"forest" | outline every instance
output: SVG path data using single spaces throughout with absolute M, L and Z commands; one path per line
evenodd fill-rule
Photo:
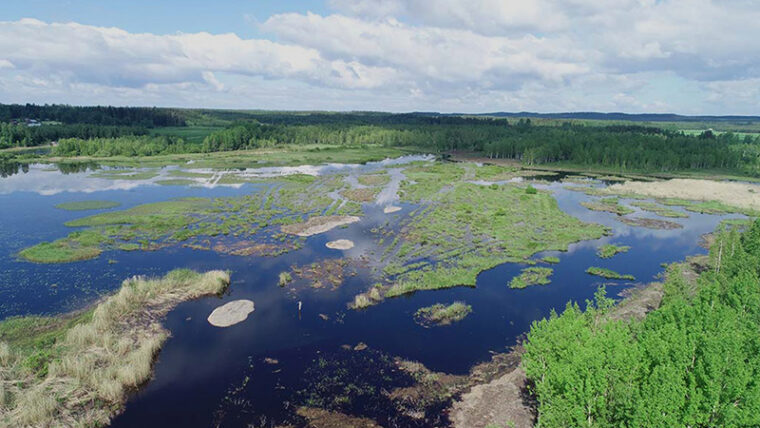
M 709 130 L 696 134 L 633 122 L 588 125 L 580 122 L 461 116 L 421 113 L 399 114 L 364 112 L 353 113 L 229 111 L 134 108 L 0 105 L 0 119 L 34 117 L 39 120 L 60 120 L 61 123 L 30 127 L 23 124 L 0 123 L 0 147 L 34 146 L 53 141 L 59 143 L 51 152 L 57 156 L 147 156 L 165 154 L 243 150 L 284 145 L 324 144 L 357 146 L 375 144 L 391 147 L 413 147 L 423 151 L 442 153 L 452 151 L 476 152 L 486 157 L 518 160 L 527 165 L 554 165 L 591 166 L 624 171 L 662 172 L 692 170 L 723 170 L 751 176 L 760 176 L 760 137 L 754 134 L 715 133 Z M 184 141 L 181 130 L 205 130 L 194 142 Z
M 712 268 L 699 275 L 696 285 L 688 283 L 675 267 L 665 282 L 665 294 L 660 308 L 648 314 L 644 320 L 627 322 L 609 317 L 614 301 L 605 297 L 604 289 L 599 289 L 595 302 L 588 302 L 584 313 L 577 303 L 569 303 L 563 313 L 534 323 L 528 336 L 523 361 L 528 378 L 533 382 L 533 391 L 538 400 L 538 426 L 702 427 L 713 426 L 760 426 L 760 261 L 760 220 L 756 220 L 747 232 L 722 231 L 710 253 Z

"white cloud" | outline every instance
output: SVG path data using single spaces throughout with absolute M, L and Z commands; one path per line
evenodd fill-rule
M 330 0 L 334 15 L 290 13 L 275 15 L 255 24 L 269 39 L 244 39 L 235 34 L 183 33 L 160 35 L 71 23 L 47 23 L 31 19 L 0 23 L 0 91 L 8 101 L 141 104 L 302 109 L 342 109 L 462 111 L 535 110 L 674 111 L 684 113 L 757 113 L 760 96 L 756 87 L 760 74 L 760 8 L 751 0 L 439 0 Z

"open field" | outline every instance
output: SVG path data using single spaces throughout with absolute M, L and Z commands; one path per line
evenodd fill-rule
M 155 356 L 168 336 L 168 332 L 156 320 L 162 317 L 178 303 L 203 296 L 221 293 L 229 285 L 229 276 L 227 272 L 214 271 L 202 274 L 186 270 L 176 270 L 159 279 L 131 279 L 124 281 L 119 292 L 99 303 L 92 309 L 76 315 L 54 318 L 15 318 L 0 323 L 0 390 L 2 394 L 0 421 L 8 426 L 97 426 L 107 424 L 112 416 L 122 409 L 127 394 L 150 377 Z

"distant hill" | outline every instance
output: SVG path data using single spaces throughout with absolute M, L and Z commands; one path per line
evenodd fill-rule
M 750 122 L 755 122 L 760 121 L 760 116 L 742 116 L 738 115 L 722 116 L 688 116 L 668 113 L 660 114 L 651 113 L 633 114 L 615 112 L 611 113 L 589 112 L 571 112 L 549 113 L 521 112 L 495 112 L 473 115 L 476 116 L 541 118 L 548 119 L 570 119 L 603 120 L 638 121 L 643 122 L 739 122 L 743 121 Z

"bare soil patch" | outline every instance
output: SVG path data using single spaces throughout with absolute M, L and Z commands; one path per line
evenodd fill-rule
M 403 208 L 396 206 L 391 206 L 393 205 L 389 206 L 386 206 L 383 211 L 386 214 L 394 213 L 399 211 Z
M 249 300 L 242 299 L 240 300 L 232 301 L 215 309 L 208 317 L 208 322 L 215 327 L 228 327 L 239 323 L 247 319 L 249 314 L 254 311 L 254 302 Z
M 340 240 L 331 241 L 326 243 L 326 247 L 331 249 L 342 250 L 348 250 L 354 247 L 354 242 L 350 240 L 344 239 L 338 239 Z
M 319 216 L 315 217 L 311 217 L 305 222 L 282 226 L 281 230 L 286 233 L 293 234 L 304 237 L 311 236 L 329 231 L 336 227 L 337 227 L 357 222 L 361 219 L 356 216 Z

